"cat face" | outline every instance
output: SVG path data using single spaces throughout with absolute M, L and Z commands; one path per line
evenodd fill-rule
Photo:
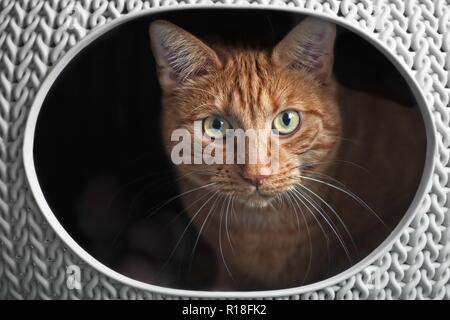
M 334 88 L 331 76 L 335 27 L 331 24 L 311 18 L 306 18 L 279 43 L 270 50 L 214 45 L 209 46 L 184 30 L 166 21 L 154 21 L 150 27 L 151 46 L 157 65 L 159 79 L 163 92 L 162 130 L 164 142 L 170 155 L 174 147 L 171 135 L 174 130 L 182 128 L 194 136 L 194 124 L 201 121 L 204 136 L 200 142 L 205 148 L 208 143 L 228 140 L 225 129 L 259 130 L 264 129 L 267 134 L 264 148 L 258 148 L 258 152 L 264 154 L 266 161 L 250 162 L 250 154 L 256 150 L 247 147 L 243 150 L 245 161 L 221 164 L 181 164 L 177 166 L 181 174 L 199 185 L 211 184 L 219 193 L 234 195 L 236 200 L 255 207 L 264 207 L 276 198 L 291 189 L 298 183 L 304 170 L 320 170 L 335 155 L 340 131 L 340 121 L 334 97 Z M 228 151 L 224 148 L 224 159 Z

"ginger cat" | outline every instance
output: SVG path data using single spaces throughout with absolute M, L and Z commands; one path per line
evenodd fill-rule
M 185 128 L 191 131 L 194 121 L 202 119 L 205 131 L 210 131 L 218 140 L 224 128 L 274 128 L 280 144 L 278 170 L 272 172 L 265 164 L 177 165 L 178 183 L 186 211 L 199 233 L 215 250 L 222 270 L 217 289 L 239 289 L 250 290 L 292 287 L 324 279 L 350 266 L 368 254 L 390 233 L 407 209 L 417 189 L 424 161 L 426 142 L 422 120 L 416 109 L 403 106 L 382 98 L 342 87 L 334 80 L 332 72 L 336 27 L 331 23 L 309 17 L 301 22 L 273 48 L 255 48 L 251 46 L 226 46 L 219 43 L 206 43 L 172 23 L 159 20 L 152 23 L 149 30 L 152 48 L 163 93 L 161 125 L 162 135 L 169 155 L 174 145 L 170 135 L 176 128 Z

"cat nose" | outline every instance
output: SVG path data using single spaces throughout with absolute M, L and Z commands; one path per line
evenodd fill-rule
M 264 180 L 266 180 L 269 176 L 270 175 L 252 174 L 254 175 L 243 174 L 242 176 L 244 180 L 245 180 L 251 184 L 258 188 L 263 184 Z

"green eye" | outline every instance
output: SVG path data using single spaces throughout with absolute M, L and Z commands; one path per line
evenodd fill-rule
M 287 135 L 292 133 L 299 127 L 301 119 L 300 114 L 296 111 L 291 110 L 287 110 L 279 113 L 275 118 L 273 122 L 272 128 L 274 132 L 280 135 Z
M 226 134 L 226 130 L 231 128 L 229 122 L 222 118 L 218 116 L 211 116 L 206 118 L 205 118 L 203 122 L 203 128 L 205 133 L 210 137 L 216 139 L 220 139 L 224 138 Z

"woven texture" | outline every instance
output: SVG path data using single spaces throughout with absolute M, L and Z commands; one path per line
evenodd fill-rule
M 145 299 L 168 298 L 159 294 L 134 288 L 118 282 L 95 270 L 69 249 L 64 244 L 48 224 L 37 206 L 27 185 L 21 152 L 25 122 L 34 98 L 44 78 L 67 51 L 94 29 L 129 13 L 164 6 L 178 6 L 183 3 L 196 4 L 249 4 L 242 1 L 152 0 L 148 1 L 134 0 L 21 0 L 0 0 L 0 299 Z M 364 271 L 330 287 L 285 298 L 297 299 L 450 299 L 450 250 L 449 177 L 450 111 L 449 107 L 450 93 L 450 0 L 276 0 L 251 1 L 254 6 L 269 4 L 301 8 L 303 13 L 322 12 L 338 20 L 343 20 L 379 39 L 396 57 L 401 64 L 417 81 L 432 113 L 437 130 L 436 134 L 438 154 L 433 176 L 428 185 L 427 194 L 412 222 L 374 265 L 381 269 L 380 290 L 370 290 L 369 266 Z M 66 284 L 66 267 L 73 264 L 81 266 L 82 290 L 70 290 Z

